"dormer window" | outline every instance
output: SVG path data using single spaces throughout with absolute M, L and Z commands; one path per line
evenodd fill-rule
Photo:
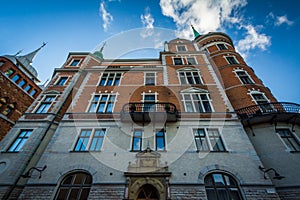
M 182 52 L 187 51 L 186 48 L 186 46 L 184 45 L 177 45 L 176 48 L 177 46 L 177 51 L 178 51 Z
M 226 45 L 222 43 L 218 43 L 220 44 L 217 44 L 217 46 L 219 49 L 220 50 L 227 50 L 228 49 Z
M 173 58 L 174 64 L 175 65 L 183 65 L 182 59 L 180 58 Z
M 71 62 L 70 66 L 78 66 L 79 62 L 80 64 L 80 59 L 75 59 Z

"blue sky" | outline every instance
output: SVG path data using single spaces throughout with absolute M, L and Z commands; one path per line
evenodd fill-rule
M 43 82 L 50 78 L 54 69 L 62 66 L 69 52 L 92 52 L 99 48 L 106 41 L 104 52 L 105 58 L 130 57 L 134 56 L 141 57 L 151 57 L 158 58 L 158 52 L 163 49 L 162 42 L 178 37 L 192 39 L 191 23 L 202 34 L 212 31 L 218 31 L 225 32 L 233 39 L 236 49 L 245 57 L 248 64 L 272 91 L 278 101 L 283 101 L 300 103 L 300 96 L 299 81 L 300 73 L 299 32 L 300 15 L 298 10 L 300 3 L 296 0 L 214 0 L 82 0 L 10 0 L 1 3 L 2 10 L 0 14 L 0 55 L 14 54 L 20 50 L 25 54 L 41 46 L 43 41 L 48 43 L 34 59 L 33 66 L 39 71 L 39 79 Z

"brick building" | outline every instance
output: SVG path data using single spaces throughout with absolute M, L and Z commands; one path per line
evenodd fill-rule
M 82 52 L 70 53 L 64 65 L 60 68 L 55 70 L 51 81 L 1 143 L 0 166 L 0 196 L 5 199 L 122 199 L 127 200 L 154 199 L 221 199 L 249 200 L 256 199 L 297 199 L 300 193 L 299 171 L 296 169 L 299 164 L 299 105 L 291 103 L 279 103 L 235 50 L 230 37 L 223 33 L 218 32 L 201 35 L 194 30 L 195 37 L 193 41 L 178 38 L 165 43 L 164 50 L 157 59 L 104 59 L 101 50 L 94 53 Z
M 38 75 L 36 70 L 31 64 L 35 56 L 42 47 L 41 47 L 36 50 L 32 52 L 22 56 L 14 55 L 6 55 L 0 56 L 0 86 L 1 84 L 0 93 L 0 141 L 5 136 L 14 125 L 15 123 L 33 102 L 38 95 L 41 91 L 41 88 L 36 84 L 40 82 L 37 77 Z

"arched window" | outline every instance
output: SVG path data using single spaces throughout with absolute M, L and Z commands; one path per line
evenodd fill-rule
M 85 172 L 75 172 L 70 174 L 69 174 L 62 180 L 60 184 L 56 195 L 55 200 L 70 200 L 68 199 L 77 200 L 83 200 L 88 199 L 88 197 L 90 190 L 92 182 L 92 176 L 89 174 Z
M 156 188 L 153 186 L 149 184 L 145 184 L 147 185 L 143 185 L 140 189 L 138 193 L 137 200 L 158 200 L 159 198 L 159 194 Z
M 236 181 L 230 176 L 226 174 L 222 173 L 212 173 L 208 175 L 207 175 L 204 180 L 205 184 L 205 187 L 208 200 L 242 200 L 242 197 L 240 192 Z

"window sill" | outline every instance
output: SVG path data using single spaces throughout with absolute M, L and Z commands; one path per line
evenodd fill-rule
M 290 153 L 300 153 L 300 151 L 292 150 L 294 151 L 290 151 Z

